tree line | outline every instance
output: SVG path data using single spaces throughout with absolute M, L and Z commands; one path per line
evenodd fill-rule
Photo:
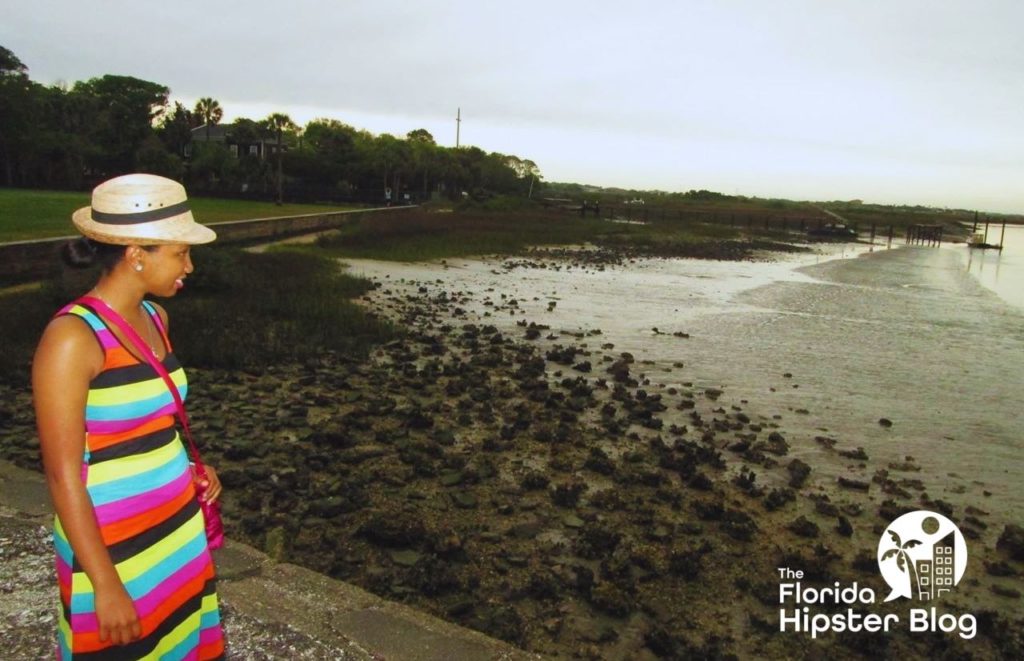
M 241 118 L 222 126 L 223 109 L 215 98 L 203 97 L 191 109 L 171 100 L 168 86 L 128 76 L 106 75 L 70 85 L 45 86 L 31 80 L 26 66 L 9 50 L 0 45 L 0 185 L 84 190 L 107 178 L 130 172 L 148 172 L 181 180 L 191 191 L 215 194 L 288 197 L 295 200 L 384 200 L 386 191 L 396 201 L 440 195 L 450 197 L 536 193 L 541 184 L 539 167 L 531 160 L 472 147 L 451 148 L 438 145 L 426 129 L 415 129 L 403 137 L 371 134 L 334 119 L 316 119 L 300 127 L 282 112 L 260 119 Z

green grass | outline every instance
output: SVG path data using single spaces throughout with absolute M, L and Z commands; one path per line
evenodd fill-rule
M 71 222 L 71 215 L 74 210 L 89 204 L 90 194 L 83 192 L 48 191 L 0 188 L 0 242 L 27 240 L 75 235 L 76 231 Z M 190 203 L 195 219 L 205 224 L 235 220 L 306 214 L 352 208 L 352 206 L 333 205 L 286 204 L 278 206 L 271 202 L 261 202 L 212 198 L 192 197 Z
M 158 300 L 167 308 L 172 320 L 171 336 L 176 352 L 186 366 L 257 369 L 278 363 L 314 359 L 327 351 L 342 352 L 357 358 L 378 343 L 398 336 L 395 328 L 350 300 L 370 290 L 371 282 L 343 274 L 338 264 L 329 258 L 287 251 L 257 254 L 227 248 L 197 247 L 192 251 L 196 270 L 189 278 L 187 288 L 176 297 Z M 27 384 L 30 359 L 43 329 L 55 310 L 90 289 L 98 274 L 91 271 L 76 272 L 68 270 L 36 288 L 23 287 L 0 296 L 0 379 L 21 385 Z

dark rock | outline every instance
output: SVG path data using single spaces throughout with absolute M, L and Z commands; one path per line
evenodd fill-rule
M 879 419 L 878 423 L 883 427 L 887 428 L 891 428 L 893 426 L 893 422 L 889 419 L 884 417 Z
M 555 504 L 561 507 L 575 507 L 578 502 L 581 495 L 587 488 L 586 484 L 580 480 L 574 479 L 557 485 L 550 491 L 552 500 Z
M 837 481 L 840 486 L 850 489 L 867 492 L 870 488 L 870 483 L 851 479 L 840 476 Z
M 777 510 L 783 507 L 788 503 L 796 500 L 796 494 L 792 489 L 784 488 L 777 488 L 772 490 L 764 500 L 764 505 L 767 510 L 772 511 Z
M 839 452 L 840 456 L 860 461 L 868 461 L 869 458 L 863 447 L 859 447 L 855 450 L 847 450 Z
M 472 494 L 465 491 L 458 491 L 450 494 L 454 504 L 461 509 L 475 509 L 477 506 L 477 498 Z
M 549 483 L 549 478 L 540 471 L 528 471 L 523 477 L 520 483 L 520 487 L 525 491 L 531 491 L 545 489 Z
M 1014 599 L 1020 599 L 1022 595 L 1020 591 L 1016 589 L 1003 586 L 999 584 L 993 584 L 991 587 L 992 592 L 997 595 Z
M 922 497 L 922 504 L 924 507 L 940 513 L 949 518 L 953 516 L 954 510 L 953 506 L 949 503 L 940 499 L 929 500 Z
M 803 486 L 811 472 L 811 467 L 806 463 L 799 459 L 794 459 L 786 466 L 790 476 L 789 486 L 793 488 L 797 489 Z
M 1024 561 L 1024 527 L 1013 524 L 1007 524 L 997 542 L 996 548 L 1009 554 L 1011 558 L 1017 561 Z
M 887 499 L 879 506 L 878 513 L 885 521 L 892 521 L 901 516 L 910 512 L 915 511 L 916 508 L 907 506 L 896 502 L 895 500 Z
M 1004 561 L 996 561 L 994 562 L 984 562 L 988 574 L 993 576 L 1004 577 L 1014 576 L 1018 575 L 1018 571 Z
M 688 481 L 687 484 L 693 488 L 703 491 L 711 491 L 714 487 L 714 483 L 707 475 L 700 471 L 696 471 Z
M 878 561 L 876 555 L 865 549 L 860 549 L 852 561 L 852 566 L 855 570 L 866 573 L 875 574 L 878 570 Z
M 839 508 L 829 500 L 827 496 L 823 495 L 821 497 L 815 498 L 815 508 L 816 512 L 825 516 L 830 516 L 832 517 L 839 516 Z
M 701 550 L 687 549 L 674 549 L 669 556 L 669 571 L 673 574 L 688 580 L 696 579 L 699 576 L 702 569 L 702 559 L 704 554 Z
M 790 531 L 802 537 L 811 538 L 816 538 L 819 534 L 819 526 L 802 515 L 787 526 Z
M 574 549 L 580 557 L 588 559 L 598 559 L 610 557 L 620 543 L 622 536 L 617 530 L 607 524 L 596 522 L 585 526 L 581 531 L 575 543 Z
M 724 533 L 731 537 L 740 541 L 750 541 L 753 537 L 754 533 L 758 530 L 757 526 L 753 519 L 746 513 L 738 510 L 726 510 L 723 515 L 720 527 Z
M 424 540 L 427 531 L 421 519 L 417 514 L 391 508 L 376 512 L 358 529 L 358 534 L 375 543 L 386 546 L 413 546 Z
M 606 581 L 598 584 L 590 590 L 590 602 L 597 609 L 617 617 L 626 617 L 636 608 L 630 595 L 613 583 Z
M 614 474 L 616 470 L 616 464 L 604 451 L 599 448 L 595 447 L 591 449 L 588 457 L 584 463 L 584 468 L 601 474 L 610 476 Z
M 836 529 L 839 534 L 845 537 L 851 537 L 854 531 L 851 522 L 844 516 L 839 515 Z

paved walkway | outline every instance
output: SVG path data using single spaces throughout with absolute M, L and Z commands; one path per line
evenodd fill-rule
M 215 555 L 219 578 L 218 586 L 231 659 L 326 659 L 390 661 L 509 660 L 540 658 L 473 631 L 446 622 L 406 606 L 381 599 L 361 589 L 288 563 L 276 563 L 252 547 L 230 541 Z M 0 460 L 0 649 L 4 658 L 23 659 L 52 658 L 57 592 L 53 573 L 49 499 L 42 476 Z

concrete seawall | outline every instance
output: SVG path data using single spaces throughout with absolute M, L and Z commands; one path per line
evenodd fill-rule
M 357 587 L 288 563 L 277 563 L 255 548 L 229 540 L 224 548 L 214 553 L 218 575 L 218 590 L 229 647 L 228 659 L 336 659 L 362 661 L 385 659 L 392 661 L 506 660 L 511 661 L 542 658 L 486 636 L 397 603 L 381 599 Z M 49 528 L 53 518 L 43 476 L 0 459 L 0 564 L 3 568 L 0 588 L 5 596 L 0 601 L 0 648 L 4 658 L 46 658 L 55 642 L 55 607 L 58 598 Z
M 218 233 L 218 244 L 232 244 L 274 240 L 285 237 L 337 228 L 349 222 L 355 222 L 367 214 L 381 214 L 400 213 L 416 207 L 407 206 L 348 210 L 334 212 L 220 222 L 208 225 Z M 61 246 L 77 236 L 66 236 L 49 239 L 0 243 L 0 284 L 12 284 L 45 278 L 52 272 L 58 260 L 57 254 Z

